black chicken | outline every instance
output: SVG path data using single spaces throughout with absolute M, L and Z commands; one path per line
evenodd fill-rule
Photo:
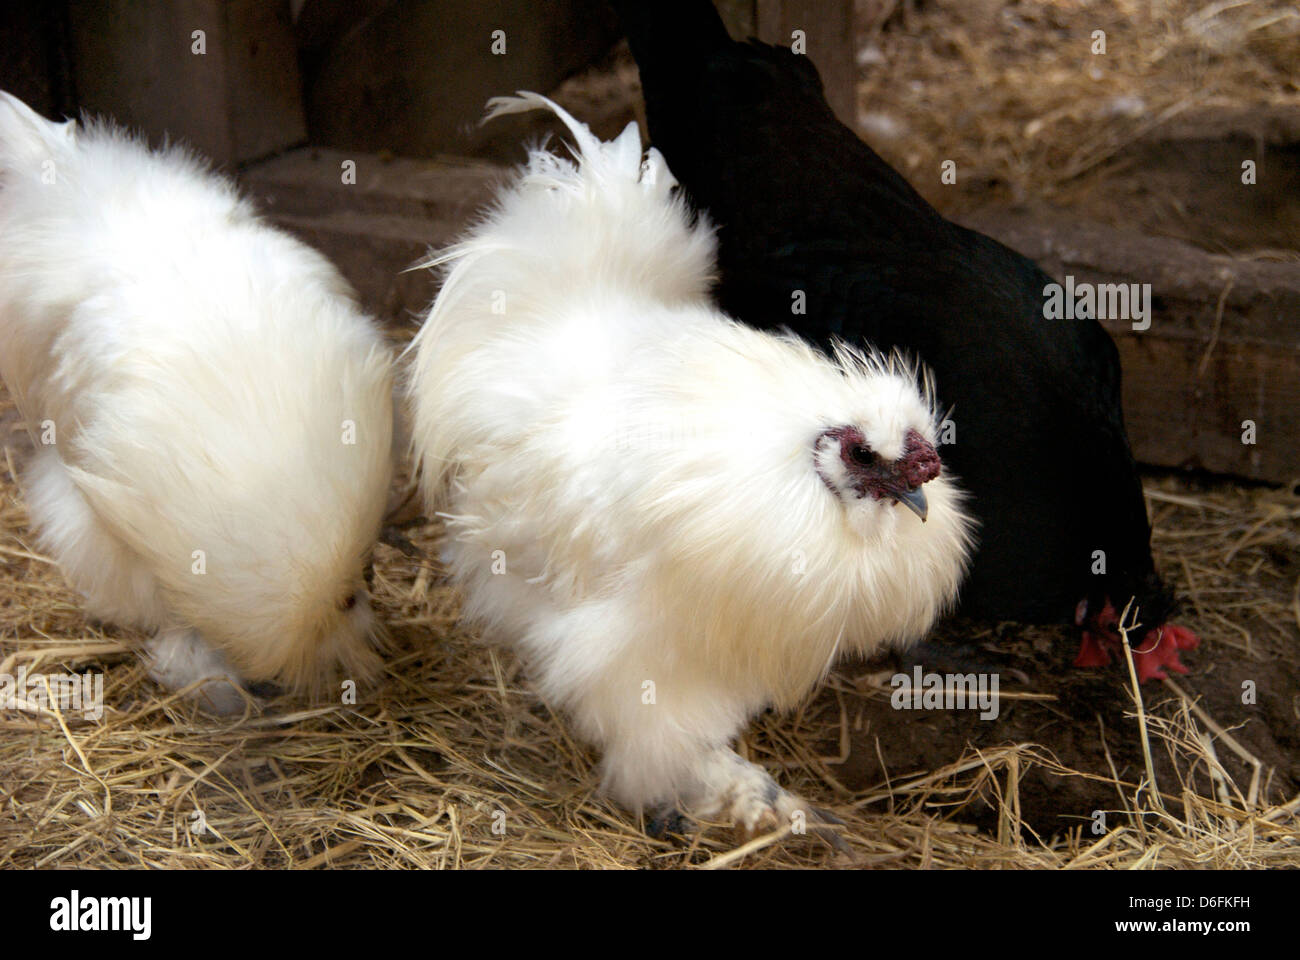
M 692 200 L 719 225 L 721 279 L 716 292 L 723 309 L 755 328 L 788 328 L 825 346 L 835 338 L 914 352 L 932 368 L 955 430 L 944 457 L 974 496 L 973 509 L 982 524 L 979 549 L 961 600 L 961 612 L 974 617 L 1044 623 L 1072 620 L 1084 630 L 1077 666 L 1105 664 L 1118 643 L 1116 608 L 1134 596 L 1143 624 L 1164 625 L 1173 600 L 1155 572 L 1143 494 L 1122 421 L 1119 352 L 1095 319 L 1044 319 L 1045 287 L 1054 281 L 1031 261 L 986 236 L 948 221 L 831 112 L 812 61 L 783 47 L 732 40 L 709 0 L 613 0 L 641 71 L 650 137 Z M 1177 651 L 1197 645 L 1195 636 L 1179 626 L 1156 626 L 1135 649 L 1141 678 L 1164 676 L 1164 667 L 1183 672 Z

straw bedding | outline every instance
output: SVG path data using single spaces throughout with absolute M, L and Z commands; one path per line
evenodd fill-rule
M 1283 747 L 1295 745 L 1300 714 L 1294 668 L 1300 648 L 1300 495 L 1295 491 L 1160 479 L 1149 483 L 1159 561 L 1190 599 L 1186 619 L 1207 641 L 1180 687 L 1191 697 L 1235 663 L 1265 686 L 1267 677 L 1289 669 L 1287 716 L 1259 715 L 1242 722 L 1242 709 L 1217 717 L 1169 690 L 1148 685 L 1140 724 L 1118 669 L 1104 674 L 1050 669 L 1066 653 L 1023 627 L 988 638 L 990 649 L 1042 658 L 1055 688 L 1004 681 L 1003 720 L 961 728 L 948 713 L 894 713 L 876 665 L 846 664 L 795 715 L 760 717 L 744 748 L 779 771 L 782 781 L 846 820 L 840 832 L 853 853 L 837 852 L 818 838 L 767 836 L 739 848 L 725 827 L 709 827 L 687 839 L 650 840 L 639 823 L 598 796 L 593 756 L 533 694 L 515 658 L 482 645 L 458 626 L 456 592 L 444 584 L 436 558 L 440 526 L 415 517 L 402 526 L 422 559 L 380 546 L 373 590 L 396 647 L 382 682 L 347 705 L 274 700 L 239 720 L 212 719 L 154 685 L 130 650 L 134 633 L 87 622 L 57 568 L 34 550 L 14 473 L 26 455 L 27 437 L 5 397 L 0 472 L 0 674 L 103 671 L 105 710 L 98 723 L 39 703 L 0 711 L 0 867 L 600 867 L 876 865 L 906 867 L 1251 866 L 1300 865 L 1300 798 Z M 1107 833 L 1092 834 L 1088 794 L 1072 819 L 1030 813 L 1037 783 L 1080 782 L 1099 787 L 1109 819 Z M 1043 718 L 1081 701 L 1066 688 L 1079 686 L 1113 702 L 1096 713 L 1064 718 L 1072 736 L 1062 737 Z M 929 733 L 923 751 L 863 776 L 863 759 L 901 740 Z M 1242 763 L 1235 746 L 1271 726 L 1274 746 L 1252 787 L 1253 762 Z M 1144 728 L 1152 743 L 1159 798 L 1137 786 L 1149 773 L 1133 756 Z M 1048 737 L 1017 737 L 1027 724 Z M 1108 762 L 1091 762 L 1100 743 Z
M 211 719 L 150 681 L 130 648 L 138 634 L 87 621 L 57 568 L 35 549 L 15 477 L 30 448 L 8 396 L 0 391 L 0 674 L 103 671 L 105 710 L 98 722 L 36 702 L 0 711 L 0 867 L 419 867 L 615 868 L 876 866 L 1033 868 L 1298 867 L 1300 859 L 1300 491 L 1167 476 L 1147 478 L 1157 561 L 1188 602 L 1180 619 L 1203 636 L 1190 676 L 1144 687 L 1139 705 L 1121 664 L 1105 672 L 1069 671 L 1070 630 L 946 624 L 947 638 L 1006 663 L 999 721 L 889 708 L 890 663 L 844 664 L 795 714 L 759 717 L 740 748 L 775 769 L 782 784 L 840 815 L 847 854 L 812 836 L 769 835 L 739 846 L 727 829 L 712 825 L 687 838 L 649 839 L 638 821 L 599 797 L 594 756 L 534 694 L 514 657 L 484 646 L 457 624 L 457 598 L 436 561 L 441 526 L 406 512 L 396 520 L 418 555 L 379 547 L 373 594 L 395 645 L 382 681 L 349 704 L 273 700 L 234 720 Z M 1013 196 L 1074 188 L 1149 123 L 1215 97 L 1295 102 L 1298 24 L 1283 3 L 1196 4 L 1111 2 L 886 4 L 885 36 L 869 24 L 864 43 L 889 50 L 889 69 L 867 66 L 862 104 L 890 103 L 909 119 L 908 150 L 891 157 L 911 173 L 949 157 L 974 174 L 963 181 Z M 1113 69 L 1098 79 L 1052 52 L 1061 34 L 1086 36 L 1097 19 L 1108 32 Z M 1112 98 L 1137 88 L 1145 98 L 1143 116 L 1124 117 Z M 945 201 L 950 208 L 975 205 L 975 194 L 959 190 Z M 1254 682 L 1255 703 L 1242 703 L 1243 682 Z M 953 102 L 966 104 L 959 125 L 949 120 Z

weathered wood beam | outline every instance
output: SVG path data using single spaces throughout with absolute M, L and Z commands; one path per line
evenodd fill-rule
M 121 0 L 79 0 L 69 5 L 74 79 L 80 107 L 94 113 L 103 113 L 158 140 L 164 135 L 187 141 L 219 164 L 231 165 L 266 156 L 306 140 L 306 127 L 301 105 L 301 89 L 288 0 L 169 0 L 165 2 L 125 2 Z
M 1150 328 L 1139 332 L 1128 320 L 1104 320 L 1121 353 L 1126 423 L 1137 460 L 1153 465 L 1199 469 L 1280 483 L 1300 478 L 1300 264 L 1236 259 L 1210 254 L 1178 240 L 1149 237 L 1060 214 L 983 213 L 963 220 L 1036 261 L 1060 282 L 1069 274 L 1077 282 L 1151 284 L 1152 311 Z M 1247 422 L 1254 424 L 1254 443 L 1242 442 L 1250 437 Z

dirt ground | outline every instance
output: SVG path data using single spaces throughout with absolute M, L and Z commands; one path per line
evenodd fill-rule
M 887 772 L 898 775 L 939 768 L 974 750 L 1025 741 L 1042 745 L 1075 774 L 1060 776 L 1040 766 L 1027 770 L 1021 783 L 1020 812 L 1026 826 L 1046 838 L 1088 820 L 1096 810 L 1114 810 L 1124 798 L 1108 777 L 1137 782 L 1143 775 L 1143 754 L 1121 664 L 1112 669 L 1078 670 L 1070 666 L 1079 637 L 1069 628 L 1028 628 L 1018 625 L 951 624 L 940 634 L 960 645 L 974 647 L 986 662 L 1002 663 L 1032 680 L 1018 684 L 1003 672 L 1004 692 L 1028 691 L 1051 699 L 1006 701 L 996 721 L 982 721 L 974 711 L 954 711 L 938 717 L 895 711 L 886 699 L 869 700 L 852 720 L 851 749 L 839 775 L 848 788 L 862 791 L 879 782 Z M 1234 649 L 1209 644 L 1185 658 L 1193 673 L 1176 681 L 1186 692 L 1198 698 L 1206 712 L 1234 730 L 1235 739 L 1272 772 L 1263 789 L 1277 803 L 1300 792 L 1300 717 L 1296 713 L 1300 674 L 1294 657 L 1251 662 Z M 998 805 L 984 798 L 964 809 L 960 818 L 990 832 L 997 830 Z M 1157 714 L 1177 706 L 1177 697 L 1157 682 L 1143 689 L 1147 709 Z M 1157 784 L 1178 784 L 1180 775 L 1171 756 L 1157 751 L 1154 759 Z M 1226 750 L 1218 757 L 1237 783 L 1250 783 L 1253 767 Z M 1205 769 L 1195 769 L 1185 779 L 1196 793 L 1211 795 L 1213 785 Z M 1248 680 L 1257 685 L 1257 704 L 1242 705 L 1242 683 Z M 865 671 L 854 678 L 859 685 L 871 684 L 871 674 Z

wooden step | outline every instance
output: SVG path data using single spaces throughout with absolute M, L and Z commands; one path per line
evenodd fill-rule
M 1300 477 L 1300 263 L 1237 259 L 1211 254 L 1176 240 L 1147 237 L 1042 208 L 1034 211 L 987 210 L 965 221 L 1037 261 L 1053 277 L 1091 283 L 1151 283 L 1153 296 L 1151 328 L 1139 332 L 1123 321 L 1106 322 L 1121 351 L 1126 418 L 1136 457 L 1148 465 L 1201 469 L 1279 483 Z M 403 272 L 433 249 L 453 240 L 510 174 L 509 169 L 478 161 L 385 159 L 372 155 L 307 148 L 249 168 L 242 182 L 274 220 L 329 256 L 358 290 L 368 309 L 408 334 L 436 293 L 437 276 L 426 270 Z M 1256 424 L 1256 444 L 1242 443 L 1243 422 Z M 355 161 L 355 183 L 343 182 L 343 162 Z
M 1300 478 L 1300 262 L 1248 260 L 1216 255 L 1176 240 L 1145 236 L 1050 211 L 986 211 L 964 221 L 1029 257 L 1060 282 L 1069 274 L 1079 283 L 1151 283 L 1153 303 L 1150 329 L 1138 332 L 1125 321 L 1103 321 L 1119 346 L 1124 373 L 1123 391 L 1127 426 L 1137 460 L 1157 466 L 1199 469 L 1280 483 Z M 1256 443 L 1243 443 L 1243 420 L 1256 424 Z
M 492 187 L 508 174 L 505 169 L 483 162 L 450 158 L 436 160 L 386 159 L 376 155 L 313 148 L 294 151 L 244 170 L 241 183 L 271 219 L 329 257 L 356 288 L 366 307 L 385 321 L 406 329 L 430 303 L 436 290 L 436 278 L 427 270 L 404 272 L 434 249 L 451 242 L 492 195 Z

